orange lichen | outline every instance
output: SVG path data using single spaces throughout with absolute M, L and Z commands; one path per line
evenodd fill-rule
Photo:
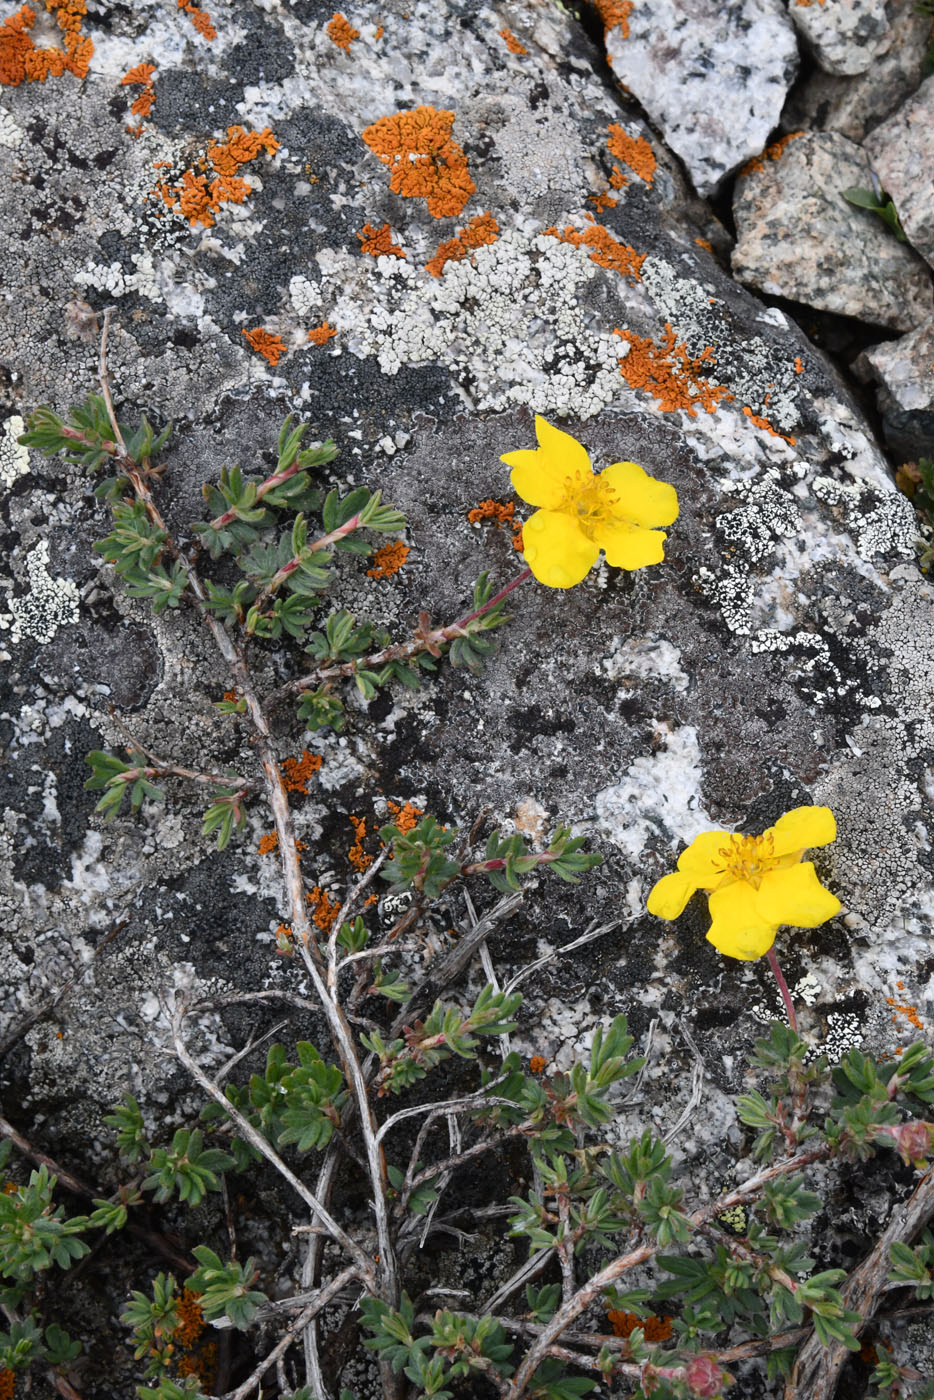
M 209 228 L 215 223 L 214 214 L 224 202 L 243 203 L 251 191 L 247 182 L 236 174 L 240 166 L 256 158 L 262 148 L 271 156 L 280 146 L 268 127 L 260 131 L 248 131 L 236 124 L 228 128 L 226 142 L 211 141 L 207 153 L 198 163 L 201 172 L 207 172 L 210 165 L 215 177 L 209 181 L 207 173 L 198 173 L 193 169 L 186 170 L 176 185 L 165 181 L 159 182 L 148 197 L 158 197 L 167 209 L 180 212 L 193 226 L 198 222 Z
M 418 817 L 424 814 L 422 809 L 417 808 L 410 802 L 399 804 L 387 798 L 387 804 L 395 826 L 404 834 L 411 832 L 418 824 Z
M 611 154 L 630 169 L 647 184 L 652 185 L 656 168 L 656 160 L 650 143 L 644 137 L 633 137 L 627 134 L 619 124 L 614 123 L 609 126 L 610 134 L 607 141 L 607 146 Z
M 508 50 L 512 53 L 519 55 L 525 55 L 529 52 L 525 47 L 518 39 L 507 27 L 498 31 L 500 36 L 504 41 Z
M 333 327 L 325 320 L 321 325 L 310 329 L 307 333 L 307 337 L 308 341 L 317 346 L 322 346 L 329 340 L 337 335 L 337 329 Z
M 606 32 L 615 27 L 619 27 L 622 31 L 621 38 L 628 38 L 630 33 L 628 22 L 634 7 L 634 0 L 590 0 L 590 4 L 597 12 L 603 24 Z
M 190 0 L 177 0 L 178 8 L 187 13 L 197 33 L 207 40 L 212 41 L 217 37 L 217 33 L 207 12 L 200 9 Z
M 348 859 L 353 868 L 361 873 L 365 872 L 372 863 L 373 857 L 364 851 L 363 844 L 366 834 L 366 819 L 350 815 L 349 820 L 354 830 L 355 840 L 348 852 Z
M 627 178 L 618 165 L 614 165 L 609 178 L 610 187 L 616 189 L 621 189 L 627 186 L 629 182 Z
M 794 362 L 794 367 L 796 374 L 802 374 L 804 367 L 801 357 L 797 356 Z
M 312 920 L 316 927 L 325 932 L 329 932 L 340 909 L 340 902 L 331 899 L 327 892 L 316 885 L 305 895 L 312 909 Z
M 85 0 L 45 0 L 47 11 L 55 13 L 56 23 L 62 35 L 62 47 L 37 48 L 27 31 L 35 25 L 36 13 L 26 4 L 0 24 L 0 85 L 17 86 L 24 82 L 44 82 L 48 76 L 58 77 L 67 71 L 80 78 L 87 76 L 94 43 L 81 32 L 82 19 L 86 12 Z
M 377 230 L 368 221 L 361 232 L 357 236 L 361 244 L 361 251 L 375 258 L 383 255 L 396 257 L 404 260 L 406 256 L 402 247 L 392 241 L 392 231 L 389 223 L 385 223 Z
M 760 155 L 754 157 L 740 169 L 739 175 L 744 177 L 763 168 L 766 160 L 777 161 L 781 156 L 789 143 L 805 133 L 798 131 L 787 134 L 771 145 L 764 149 Z
M 241 333 L 253 350 L 267 360 L 270 365 L 274 367 L 287 349 L 286 345 L 280 336 L 271 334 L 262 328 L 255 328 L 249 331 L 242 329 Z
M 545 1070 L 547 1063 L 546 1058 L 540 1055 L 535 1055 L 530 1058 L 529 1067 L 532 1074 L 537 1075 L 541 1074 Z
M 143 62 L 135 66 L 121 79 L 120 86 L 131 85 L 142 86 L 143 91 L 133 102 L 130 109 L 131 114 L 142 119 L 136 126 L 129 125 L 125 128 L 131 135 L 138 136 L 142 130 L 143 120 L 151 114 L 156 95 L 152 79 L 155 71 L 155 64 Z
M 467 226 L 459 230 L 455 237 L 442 243 L 434 256 L 426 265 L 427 270 L 432 276 L 440 278 L 447 262 L 463 260 L 471 250 L 495 242 L 499 235 L 500 229 L 497 221 L 489 211 L 471 219 Z
M 382 117 L 363 131 L 362 138 L 367 145 L 390 170 L 390 190 L 406 198 L 426 198 L 428 213 L 435 217 L 456 217 L 473 194 L 476 188 L 469 174 L 464 153 L 451 136 L 455 113 L 430 106 L 421 106 Z
M 304 749 L 300 758 L 292 757 L 285 759 L 281 768 L 284 786 L 287 792 L 296 792 L 307 795 L 308 791 L 307 783 L 322 767 L 322 756 Z
M 897 1003 L 893 997 L 886 998 L 888 1005 L 893 1007 L 896 1014 L 891 1017 L 892 1022 L 896 1023 L 898 1014 L 903 1015 L 914 1028 L 922 1031 L 924 1027 L 916 1006 L 905 1003 Z
M 609 193 L 609 188 L 601 192 L 587 196 L 587 201 L 593 203 L 598 212 L 603 212 L 604 210 L 616 207 L 618 203 L 617 199 Z
M 380 579 L 389 578 L 400 570 L 405 563 L 411 549 L 401 541 L 397 540 L 379 547 L 374 556 L 373 567 L 367 570 L 367 576 L 374 579 Z
M 695 244 L 711 254 L 713 253 L 713 248 L 711 243 L 707 240 L 701 237 L 697 237 L 695 240 Z
M 515 502 L 502 502 L 491 499 L 485 499 L 476 507 L 467 512 L 468 521 L 472 524 L 479 524 L 485 521 L 492 521 L 499 529 L 503 524 L 513 525 L 515 506 Z
M 512 546 L 514 550 L 520 554 L 524 552 L 523 528 L 521 523 L 514 527 Z
M 15 1372 L 8 1368 L 4 1368 L 0 1373 L 0 1400 L 12 1400 L 15 1390 L 16 1377 Z
M 182 1348 L 189 1349 L 203 1332 L 205 1328 L 200 1302 L 201 1295 L 185 1288 L 177 1304 L 178 1323 L 173 1338 Z
M 545 231 L 576 247 L 584 246 L 590 249 L 591 260 L 600 266 L 617 272 L 635 282 L 641 280 L 641 268 L 646 255 L 640 255 L 631 247 L 616 240 L 603 225 L 594 224 L 585 230 L 578 230 L 568 225 L 562 234 L 551 230 Z
M 374 40 L 377 41 L 381 40 L 385 32 L 384 24 L 379 24 L 374 33 Z
M 156 69 L 154 64 L 147 62 L 143 62 L 131 69 L 121 80 L 120 85 L 137 85 L 148 86 L 151 82 Z
M 636 1328 L 643 1328 L 646 1342 L 659 1342 L 669 1339 L 672 1334 L 672 1318 L 668 1316 L 656 1316 L 651 1314 L 643 1320 L 633 1313 L 614 1310 L 609 1310 L 607 1316 L 615 1335 L 621 1337 L 629 1337 Z
M 785 441 L 790 445 L 795 445 L 795 438 L 778 432 L 764 417 L 755 414 L 749 406 L 744 405 L 742 409 L 743 413 L 747 416 L 753 425 L 767 432 L 771 435 L 780 438 Z
M 712 415 L 722 399 L 731 400 L 732 396 L 724 386 L 715 385 L 703 376 L 703 370 L 712 359 L 713 349 L 708 345 L 699 357 L 689 357 L 685 344 L 675 345 L 675 334 L 667 322 L 665 343 L 660 348 L 649 338 L 643 338 L 630 331 L 613 331 L 630 343 L 629 354 L 619 361 L 620 372 L 630 387 L 650 394 L 657 400 L 660 411 L 671 412 L 682 409 L 694 418 L 698 404 Z
M 272 852 L 278 849 L 278 836 L 276 832 L 271 832 L 263 835 L 259 841 L 257 849 L 259 854 L 264 855 Z
M 340 12 L 336 12 L 326 27 L 326 33 L 336 47 L 349 53 L 352 42 L 360 37 L 360 31 L 353 27 L 351 23 Z

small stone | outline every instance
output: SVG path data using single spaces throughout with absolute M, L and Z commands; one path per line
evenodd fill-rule
M 864 73 L 850 76 L 833 75 L 818 69 L 791 92 L 782 117 L 783 130 L 834 130 L 859 143 L 918 88 L 931 36 L 931 20 L 908 2 L 896 10 L 892 20 L 893 43 Z
M 931 174 L 934 163 L 934 76 L 922 84 L 915 96 L 866 139 L 864 148 L 883 187 L 895 204 L 904 230 L 910 242 L 929 263 L 934 267 L 934 179 Z
M 887 17 L 885 0 L 790 0 L 789 15 L 812 51 L 820 67 L 829 74 L 848 75 L 865 73 L 893 43 L 893 32 Z
M 854 369 L 862 380 L 875 382 L 877 402 L 882 417 L 885 437 L 896 456 L 905 461 L 929 455 L 934 438 L 934 318 L 908 335 L 867 349 L 855 362 Z
M 738 181 L 733 207 L 739 237 L 732 258 L 733 273 L 741 282 L 769 295 L 783 297 L 822 310 L 907 332 L 932 315 L 934 300 L 928 269 L 906 245 L 898 241 L 878 216 L 849 204 L 841 192 L 849 187 L 872 188 L 872 176 L 864 150 L 839 134 L 829 133 L 799 133 L 772 147 Z
M 796 75 L 798 64 L 797 43 L 783 6 L 773 0 L 658 0 L 654 4 L 635 6 L 624 27 L 611 27 L 606 36 L 607 54 L 617 78 L 636 96 L 677 155 L 683 160 L 700 195 L 711 195 L 725 175 L 761 150 L 777 124 L 784 99 Z

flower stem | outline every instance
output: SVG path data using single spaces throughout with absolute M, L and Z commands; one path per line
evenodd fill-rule
M 786 1010 L 791 1029 L 797 1033 L 798 1028 L 796 1015 L 787 984 L 783 975 L 773 948 L 769 948 L 767 955 L 770 966 L 775 976 Z

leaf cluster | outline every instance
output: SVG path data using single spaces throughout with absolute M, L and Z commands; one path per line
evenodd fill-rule
M 378 1030 L 361 1036 L 361 1042 L 379 1059 L 378 1094 L 399 1093 L 427 1075 L 429 1071 L 453 1055 L 468 1059 L 475 1059 L 480 1037 L 504 1035 L 516 1029 L 516 1024 L 512 1018 L 522 999 L 520 994 L 497 993 L 488 984 L 479 994 L 471 1010 L 465 1015 L 459 1007 L 436 1001 L 427 1018 L 404 1028 L 403 1036 L 387 1044 Z
M 171 1199 L 177 1190 L 180 1201 L 194 1207 L 201 1203 L 209 1191 L 221 1190 L 219 1176 L 236 1165 L 234 1158 L 221 1150 L 204 1146 L 204 1137 L 201 1130 L 177 1129 L 169 1148 L 159 1147 L 153 1149 L 148 1164 L 148 1174 L 142 1184 L 144 1190 L 153 1190 L 155 1202 L 163 1203 Z
M 328 1145 L 335 1130 L 340 1127 L 340 1115 L 348 1096 L 342 1072 L 338 1067 L 326 1063 L 312 1043 L 301 1041 L 296 1046 L 297 1064 L 289 1063 L 285 1046 L 276 1043 L 268 1050 L 264 1075 L 253 1074 L 247 1086 L 228 1085 L 224 1091 L 228 1100 L 273 1146 L 282 1147 L 294 1144 L 299 1152 L 322 1149 Z M 257 1151 L 235 1136 L 230 1144 L 240 1170 L 258 1158 Z M 202 1110 L 201 1119 L 212 1124 L 226 1117 L 222 1106 L 211 1103 Z
M 104 794 L 97 804 L 94 810 L 102 815 L 107 823 L 111 821 L 119 814 L 125 796 L 129 794 L 131 810 L 138 811 L 146 798 L 156 802 L 163 802 L 165 798 L 164 790 L 152 781 L 154 770 L 148 766 L 145 758 L 139 754 L 132 755 L 138 762 L 127 763 L 110 753 L 95 750 L 88 753 L 85 760 L 92 770 L 92 775 L 83 786 L 89 790 L 104 790 Z

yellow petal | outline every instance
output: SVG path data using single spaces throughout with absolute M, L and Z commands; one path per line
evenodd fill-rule
M 802 806 L 790 811 L 780 818 L 770 830 L 774 843 L 774 855 L 784 855 L 833 842 L 836 838 L 836 821 L 830 808 L 823 806 Z
M 539 509 L 523 525 L 523 551 L 525 560 L 537 580 L 547 586 L 555 588 L 570 588 L 581 582 L 599 558 L 599 548 L 582 533 L 574 517 L 561 512 Z
M 732 836 L 728 831 L 715 830 L 699 834 L 680 856 L 677 863 L 678 869 L 693 879 L 697 887 L 710 890 L 716 888 L 723 878 L 724 868 L 723 849 L 728 848 Z
M 771 947 L 777 932 L 777 924 L 765 919 L 757 907 L 757 892 L 749 883 L 740 880 L 732 882 L 710 895 L 709 906 L 712 922 L 707 938 L 724 955 L 741 960 L 755 960 L 765 955 Z
M 500 460 L 512 468 L 511 482 L 518 495 L 529 504 L 547 509 L 555 509 L 568 493 L 568 478 L 586 483 L 593 475 L 589 456 L 585 448 L 571 435 L 551 425 L 542 416 L 536 416 L 536 433 L 540 448 L 533 450 L 522 450 L 502 455 Z
M 838 914 L 841 908 L 840 901 L 820 884 L 812 863 L 806 862 L 784 869 L 776 869 L 765 874 L 757 894 L 756 905 L 762 917 L 776 923 L 808 928 L 813 928 Z
M 697 888 L 697 884 L 687 875 L 677 872 L 662 877 L 655 885 L 648 896 L 647 903 L 648 912 L 657 917 L 668 920 L 677 919 L 683 911 L 689 900 Z
M 600 474 L 601 481 L 607 481 L 619 495 L 618 513 L 635 524 L 648 527 L 668 526 L 676 520 L 679 510 L 677 494 L 674 487 L 652 477 L 639 465 L 633 462 L 613 463 Z
M 593 527 L 593 533 L 596 543 L 605 551 L 608 563 L 616 567 L 632 570 L 661 562 L 664 557 L 665 533 L 659 530 L 652 530 L 630 525 L 622 520 L 606 520 Z

